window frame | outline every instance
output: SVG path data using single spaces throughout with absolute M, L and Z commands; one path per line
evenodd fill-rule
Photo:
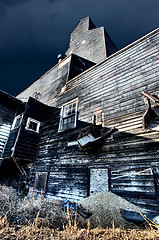
M 76 127 L 77 123 L 77 116 L 78 102 L 78 98 L 77 98 L 75 99 L 74 99 L 66 103 L 61 106 L 60 117 L 59 126 L 58 128 L 58 132 L 61 132 L 66 131 L 72 129 L 74 129 Z M 70 105 L 72 104 L 74 103 L 76 104 L 75 109 L 75 113 L 69 116 L 64 117 L 64 109 L 65 107 Z M 63 123 L 63 119 L 69 118 L 70 116 L 74 116 L 74 126 L 66 129 L 63 128 L 64 124 Z
M 33 132 L 39 133 L 41 122 L 32 118 L 28 117 L 26 124 L 25 129 Z M 30 128 L 29 127 L 30 122 L 36 123 L 37 125 L 36 130 L 34 130 Z
M 11 130 L 13 130 L 19 128 L 22 122 L 23 119 L 23 114 L 20 114 L 15 117 L 13 121 L 13 124 L 12 124 Z M 16 126 L 16 123 L 19 118 L 21 118 L 18 126 Z M 16 126 L 16 127 L 15 126 Z

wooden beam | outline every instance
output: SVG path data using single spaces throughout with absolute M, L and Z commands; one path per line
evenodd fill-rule
M 147 93 L 143 91 L 140 92 L 149 99 L 156 103 L 158 106 L 159 104 L 159 99 L 149 93 Z

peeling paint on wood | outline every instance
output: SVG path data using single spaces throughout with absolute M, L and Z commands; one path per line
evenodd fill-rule
M 23 92 L 18 95 L 18 99 L 27 100 L 26 107 L 26 114 L 19 137 L 16 145 L 15 154 L 22 162 L 27 161 L 27 155 L 32 160 L 32 164 L 30 168 L 30 174 L 31 184 L 33 187 L 36 172 L 45 172 L 48 176 L 46 190 L 46 195 L 57 198 L 77 200 L 99 191 L 106 191 L 110 190 L 141 207 L 142 209 L 154 212 L 158 212 L 158 202 L 156 197 L 154 181 L 154 176 L 151 170 L 151 164 L 158 162 L 159 156 L 159 151 L 158 144 L 159 138 L 158 125 L 154 128 L 157 123 L 157 118 L 151 120 L 148 125 L 149 128 L 143 129 L 142 123 L 142 119 L 147 107 L 145 104 L 144 97 L 140 92 L 145 92 L 150 96 L 158 96 L 159 92 L 159 69 L 157 64 L 159 44 L 158 33 L 158 29 L 127 47 L 109 56 L 115 49 L 110 49 L 113 44 L 107 35 L 106 43 L 110 46 L 106 49 L 108 57 L 101 62 L 94 65 L 93 60 L 93 56 L 89 56 L 89 50 L 86 54 L 88 59 L 84 59 L 84 50 L 88 45 L 88 38 L 95 37 L 94 48 L 98 47 L 95 43 L 101 35 L 97 36 L 97 32 L 103 34 L 103 28 L 94 31 L 95 26 L 88 19 L 84 19 L 75 29 L 72 36 L 76 34 L 80 37 L 77 41 L 71 40 L 69 51 L 77 51 L 67 59 L 55 66 Z M 77 139 L 82 129 L 92 126 L 92 119 L 95 114 L 99 120 L 99 126 L 106 131 L 110 131 L 114 127 L 118 130 L 113 133 L 111 137 L 103 139 L 103 143 L 92 149 L 79 149 L 77 143 Z M 78 96 L 78 120 L 75 129 L 69 129 L 65 131 L 58 132 L 61 106 L 77 98 Z M 1 107 L 4 114 L 9 111 L 9 122 L 5 130 L 5 120 L 0 123 L 0 133 L 2 137 L 0 141 L 0 149 L 4 149 L 3 138 L 6 140 L 7 135 L 15 114 L 20 113 L 20 108 L 16 105 L 13 111 L 8 107 L 8 103 L 3 103 Z M 40 133 L 38 134 L 26 132 L 25 125 L 27 117 L 32 117 L 41 122 Z M 11 133 L 6 146 L 6 151 L 11 151 L 17 135 L 16 131 Z M 158 106 L 152 97 L 151 106 L 157 115 L 159 114 Z M 28 101 L 29 96 L 35 97 L 36 93 L 37 100 Z M 104 55 L 99 55 L 94 62 L 98 62 Z M 81 51 L 81 57 L 74 55 Z M 88 35 L 83 36 L 85 29 Z M 83 139 L 85 144 L 89 139 Z M 93 35 L 88 33 L 95 31 Z M 95 51 L 100 52 L 98 48 Z M 83 25 L 83 29 L 79 28 Z M 85 40 L 84 44 L 81 43 Z

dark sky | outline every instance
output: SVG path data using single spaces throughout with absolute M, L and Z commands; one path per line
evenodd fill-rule
M 90 17 L 97 27 L 104 26 L 106 30 L 116 45 L 118 49 L 120 49 L 138 39 L 158 27 L 159 19 L 159 0 L 0 0 L 0 77 L 1 89 L 13 95 L 16 95 L 27 87 L 37 79 L 49 69 L 57 63 L 56 57 L 60 53 L 64 53 L 68 47 L 70 34 L 72 30 L 76 25 L 80 19 L 90 16 Z

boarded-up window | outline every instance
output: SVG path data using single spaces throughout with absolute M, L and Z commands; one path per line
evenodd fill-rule
M 36 172 L 35 176 L 34 189 L 35 190 L 39 192 L 45 192 L 46 188 L 47 180 L 48 176 L 48 172 Z
M 108 189 L 108 168 L 91 168 L 90 171 L 90 195 L 96 193 L 104 191 L 108 191 L 109 187 Z

